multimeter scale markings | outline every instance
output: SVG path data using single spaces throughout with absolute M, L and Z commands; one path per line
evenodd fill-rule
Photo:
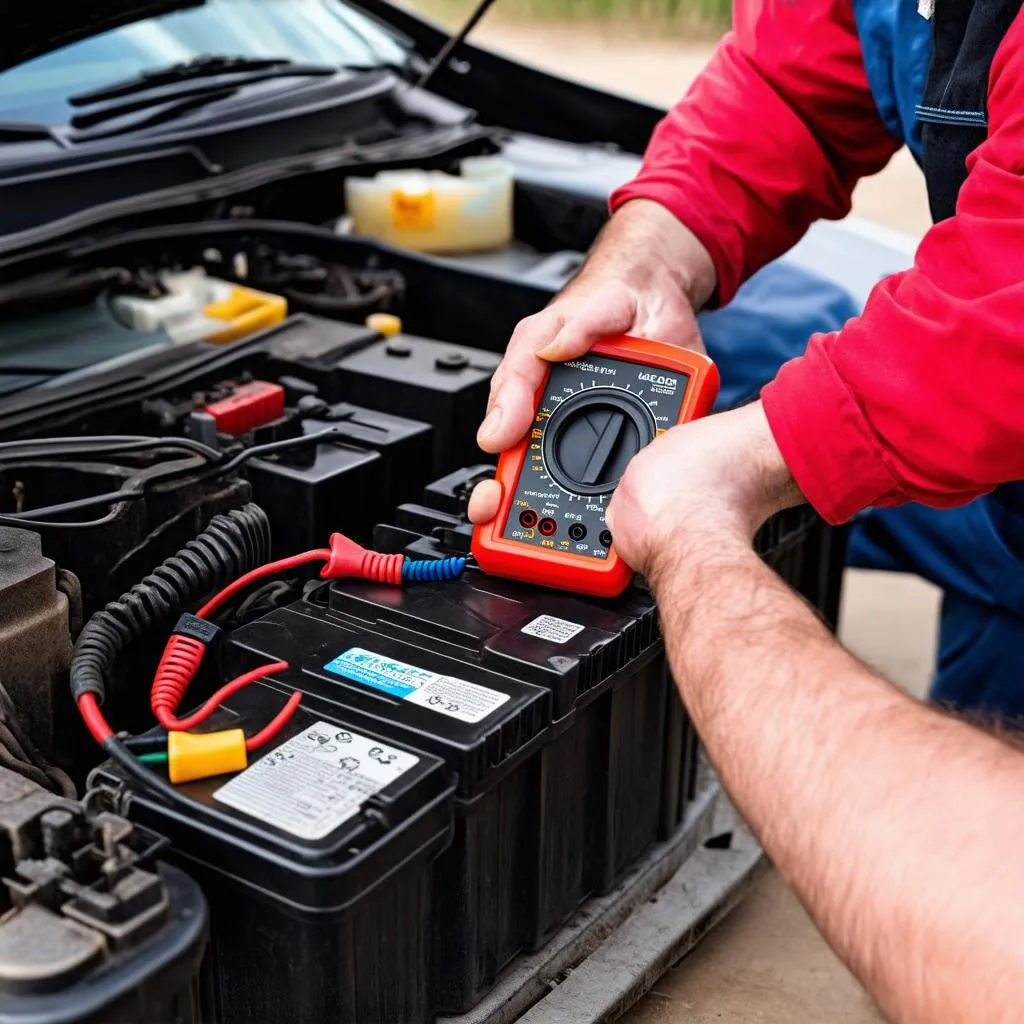
M 605 508 L 630 459 L 656 436 L 677 423 L 690 377 L 679 371 L 666 371 L 619 359 L 593 355 L 553 367 L 528 440 L 526 459 L 519 477 L 503 534 L 505 539 L 555 551 L 606 559 L 611 541 L 605 523 Z

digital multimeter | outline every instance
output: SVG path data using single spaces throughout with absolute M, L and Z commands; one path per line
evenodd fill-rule
M 708 414 L 718 393 L 719 379 L 716 367 L 706 356 L 662 343 L 621 336 L 597 343 L 585 357 L 553 366 L 535 396 L 535 419 L 526 439 L 500 456 L 496 476 L 502 490 L 498 516 L 474 531 L 472 551 L 482 569 L 495 575 L 601 597 L 615 597 L 627 587 L 634 574 L 615 552 L 604 518 L 608 503 L 631 458 L 657 436 L 676 425 Z

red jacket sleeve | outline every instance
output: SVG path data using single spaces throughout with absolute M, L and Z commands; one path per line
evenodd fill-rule
M 968 178 L 959 195 L 956 214 L 927 232 L 911 270 L 886 279 L 872 293 L 862 315 L 835 334 L 813 337 L 806 355 L 787 364 L 761 395 L 773 432 L 793 475 L 810 502 L 831 522 L 844 521 L 863 508 L 915 501 L 941 508 L 965 503 L 1003 483 L 1024 479 L 1024 104 L 1024 14 L 1020 14 L 997 52 L 989 80 L 989 138 L 968 158 Z
M 702 242 L 716 266 L 719 302 L 728 302 L 744 279 L 793 246 L 817 218 L 839 219 L 849 211 L 852 189 L 860 177 L 880 171 L 900 146 L 881 121 L 867 82 L 850 0 L 735 0 L 734 31 L 725 37 L 709 64 L 684 98 L 656 128 L 638 177 L 612 195 L 613 210 L 635 197 L 656 200 L 675 214 Z

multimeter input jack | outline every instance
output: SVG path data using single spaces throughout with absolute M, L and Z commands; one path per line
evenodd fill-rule
M 539 532 L 545 537 L 552 537 L 557 531 L 558 527 L 556 521 L 550 518 L 540 519 L 538 526 Z
M 571 540 L 579 542 L 585 539 L 587 535 L 587 529 L 582 523 L 573 523 L 568 530 L 568 534 Z
M 531 509 L 526 509 L 520 513 L 519 520 L 521 526 L 526 529 L 532 529 L 536 527 L 539 519 L 537 512 Z

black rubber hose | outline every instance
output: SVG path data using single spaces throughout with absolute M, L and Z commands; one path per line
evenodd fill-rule
M 72 695 L 76 702 L 84 693 L 92 693 L 102 702 L 117 659 L 132 641 L 180 614 L 186 607 L 268 560 L 270 556 L 270 524 L 266 514 L 257 504 L 249 503 L 244 508 L 215 516 L 201 533 L 118 599 L 110 602 L 87 622 L 76 642 L 70 673 Z

